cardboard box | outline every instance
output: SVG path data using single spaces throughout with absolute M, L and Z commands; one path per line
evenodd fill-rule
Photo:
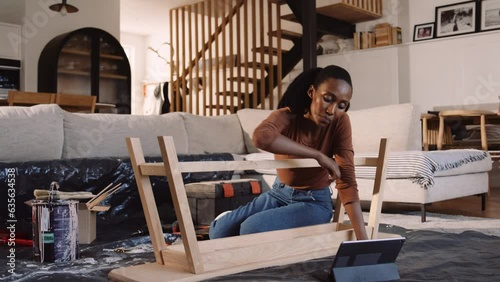
M 104 189 L 98 194 L 89 200 L 85 203 L 79 203 L 78 210 L 78 230 L 79 244 L 89 244 L 93 242 L 96 238 L 96 216 L 97 212 L 109 210 L 111 206 L 99 205 L 101 201 L 102 201 L 117 191 L 118 191 L 121 186 L 119 184 L 113 187 L 109 186 Z
M 78 236 L 80 244 L 89 244 L 93 242 L 96 238 L 96 216 L 97 212 L 89 210 L 86 203 L 79 203 L 78 208 Z

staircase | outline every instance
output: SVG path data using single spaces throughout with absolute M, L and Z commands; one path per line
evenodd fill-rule
M 171 52 L 171 111 L 180 111 L 209 116 L 233 113 L 242 108 L 275 109 L 283 91 L 281 81 L 303 58 L 315 57 L 316 45 L 323 35 L 332 34 L 342 38 L 352 38 L 357 22 L 377 19 L 382 16 L 382 0 L 318 0 L 315 12 L 307 13 L 307 9 L 303 9 L 304 2 L 295 0 L 206 0 L 201 2 L 172 9 L 170 13 L 170 29 L 173 52 Z M 287 30 L 281 26 L 287 23 L 304 26 L 311 24 L 311 19 L 317 20 L 313 23 L 315 35 L 307 34 L 303 37 L 302 30 Z M 282 15 L 283 11 L 289 12 Z

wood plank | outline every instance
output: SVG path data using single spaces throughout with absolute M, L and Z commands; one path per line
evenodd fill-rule
M 131 162 L 139 192 L 150 236 L 154 251 L 155 258 L 157 263 L 163 264 L 163 260 L 160 252 L 167 247 L 163 236 L 163 232 L 151 184 L 149 177 L 142 174 L 139 168 L 139 164 L 145 163 L 144 155 L 142 149 L 140 141 L 138 138 L 127 138 L 126 142 L 130 157 Z
M 362 8 L 354 6 L 344 3 L 337 3 L 335 4 L 319 7 L 316 8 L 317 13 L 337 19 L 351 23 L 356 23 L 375 20 L 381 18 L 383 14 L 378 14 L 368 10 L 366 6 Z
M 140 265 L 125 267 L 112 270 L 108 276 L 112 281 L 125 281 L 129 282 L 136 281 L 160 282 L 167 281 L 180 281 L 184 282 L 193 281 L 200 281 L 222 276 L 243 272 L 248 270 L 289 264 L 307 260 L 302 257 L 291 257 L 284 257 L 277 260 L 262 263 L 258 263 L 240 266 L 236 265 L 224 269 L 197 274 L 190 273 L 185 271 L 181 268 L 170 266 L 162 265 L 155 263 L 148 263 Z M 400 237 L 399 235 L 384 233 L 379 233 L 380 238 L 393 238 Z M 335 251 L 330 252 L 335 253 L 338 248 L 338 244 L 337 244 Z
M 379 226 L 380 216 L 382 207 L 386 176 L 387 172 L 387 162 L 389 150 L 387 149 L 388 145 L 388 139 L 381 139 L 379 147 L 378 157 L 377 161 L 375 178 L 370 208 L 369 218 L 368 222 L 368 226 L 373 228 L 372 232 L 369 234 L 369 238 L 373 239 L 377 237 Z
M 223 161 L 225 162 L 217 161 L 195 162 L 179 162 L 179 170 L 182 172 L 199 172 L 222 171 L 247 170 L 260 169 L 288 168 L 299 167 L 318 167 L 319 165 L 315 159 L 295 159 L 293 160 L 272 160 L 250 161 Z M 165 175 L 165 171 L 163 163 L 145 163 L 139 165 L 140 170 L 143 175 L 152 176 L 160 176 Z M 354 157 L 355 166 L 372 166 L 376 165 L 376 158 L 368 157 Z
M 281 30 L 281 38 L 284 39 L 293 41 L 297 40 L 301 40 L 302 36 L 302 34 L 296 32 L 285 30 Z M 278 37 L 279 33 L 278 29 L 273 31 L 268 32 L 271 36 Z
M 187 267 L 191 272 L 198 273 L 204 272 L 204 267 L 201 259 L 189 205 L 182 177 L 181 172 L 178 168 L 178 164 L 179 164 L 172 136 L 160 136 L 158 138 L 170 191 L 176 215 L 180 228 L 188 264 Z

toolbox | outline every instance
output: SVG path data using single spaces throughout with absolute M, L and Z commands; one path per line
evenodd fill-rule
M 209 225 L 214 220 L 216 216 L 225 211 L 233 210 L 251 201 L 261 194 L 261 184 L 259 180 L 255 179 L 237 179 L 239 180 L 210 181 L 186 184 L 185 187 L 191 214 L 195 225 Z

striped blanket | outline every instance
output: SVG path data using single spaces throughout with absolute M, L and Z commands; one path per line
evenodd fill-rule
M 454 150 L 430 151 L 416 151 L 390 152 L 387 166 L 387 179 L 408 179 L 426 189 L 434 185 L 434 177 L 436 173 L 458 168 L 470 163 L 483 160 L 489 156 L 488 152 L 472 149 L 458 149 Z M 374 179 L 375 171 L 375 167 L 355 167 L 356 178 Z M 255 153 L 246 155 L 245 160 L 257 160 L 274 159 L 273 154 L 267 153 Z M 257 173 L 266 174 L 276 174 L 275 170 L 267 169 L 256 170 Z M 356 154 L 356 157 L 376 157 L 376 154 Z
M 434 176 L 436 172 L 447 170 L 459 167 L 472 162 L 483 160 L 489 156 L 488 152 L 471 149 L 462 149 L 458 150 L 430 151 L 416 151 L 392 152 L 389 154 L 387 166 L 387 179 L 410 179 L 412 182 L 417 183 L 424 188 L 431 187 L 434 183 Z M 355 167 L 357 178 L 373 179 L 375 175 L 375 167 Z M 358 154 L 358 157 L 373 157 L 377 154 Z

